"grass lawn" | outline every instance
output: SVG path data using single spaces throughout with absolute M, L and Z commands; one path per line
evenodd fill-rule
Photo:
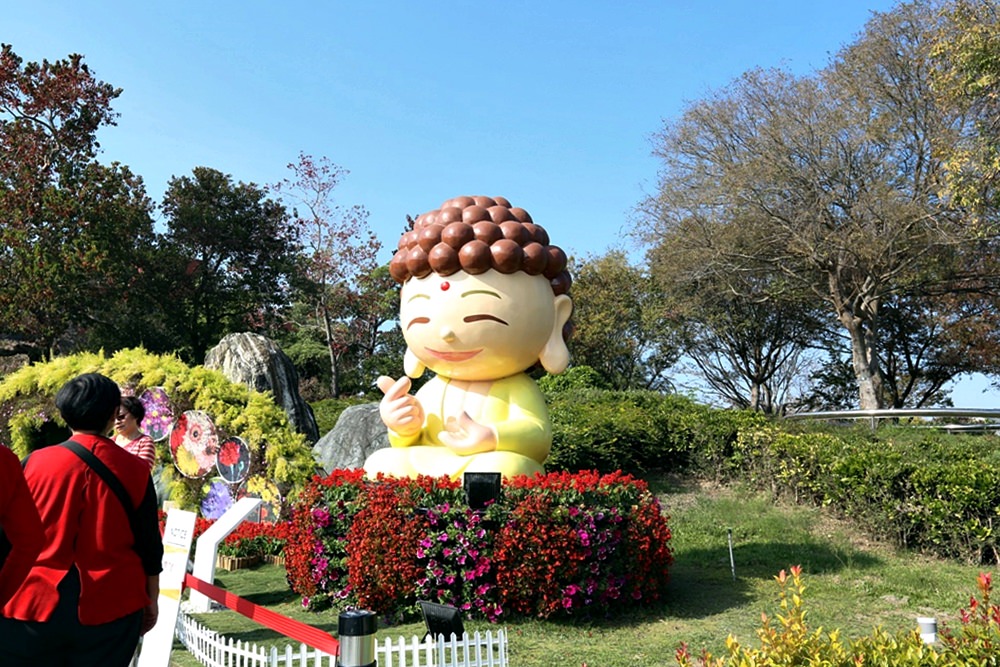
M 917 616 L 936 616 L 940 623 L 958 623 L 958 612 L 976 591 L 975 579 L 978 572 L 998 569 L 947 562 L 896 550 L 871 540 L 823 509 L 774 503 L 768 496 L 681 478 L 651 481 L 670 518 L 674 561 L 668 598 L 658 605 L 607 618 L 550 621 L 508 620 L 503 624 L 509 632 L 508 650 L 512 667 L 572 666 L 621 667 L 675 665 L 674 650 L 686 641 L 694 654 L 704 648 L 722 656 L 726 637 L 731 634 L 745 644 L 756 645 L 755 631 L 763 613 L 773 616 L 778 610 L 778 588 L 773 576 L 795 564 L 803 566 L 807 620 L 811 628 L 840 629 L 845 638 L 866 635 L 877 625 L 889 631 L 916 629 Z M 301 610 L 298 598 L 287 589 L 282 568 L 264 564 L 253 569 L 217 573 L 218 584 L 260 605 L 331 632 L 336 633 L 338 610 L 316 613 Z M 232 639 L 284 646 L 287 640 L 231 611 L 197 616 L 200 622 Z M 422 622 L 378 629 L 379 638 L 424 634 Z M 198 663 L 177 643 L 170 663 L 177 667 L 194 667 Z M 466 630 L 490 629 L 488 622 L 465 622 Z M 727 543 L 731 528 L 735 581 Z

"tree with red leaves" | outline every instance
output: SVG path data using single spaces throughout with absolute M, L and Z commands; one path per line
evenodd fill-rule
M 395 317 L 397 291 L 387 273 L 379 270 L 378 255 L 382 246 L 368 224 L 368 211 L 362 206 L 343 207 L 335 201 L 334 191 L 349 172 L 326 158 L 316 159 L 301 153 L 297 162 L 287 165 L 293 175 L 275 186 L 294 213 L 303 249 L 304 261 L 297 297 L 307 312 L 304 317 L 292 316 L 289 326 L 293 329 L 321 334 L 329 361 L 331 395 L 336 398 L 344 388 L 343 376 L 347 357 L 356 352 L 361 361 L 375 354 L 382 336 L 381 325 Z

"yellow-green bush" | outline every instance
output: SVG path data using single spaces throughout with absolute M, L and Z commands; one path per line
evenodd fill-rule
M 295 431 L 282 408 L 275 403 L 269 393 L 261 393 L 231 382 L 220 372 L 200 366 L 190 367 L 172 355 L 156 355 L 139 348 L 119 351 L 109 358 L 102 353 L 86 353 L 64 357 L 22 368 L 0 380 L 0 437 L 21 457 L 38 446 L 59 441 L 58 427 L 65 427 L 53 401 L 57 391 L 68 380 L 82 373 L 97 372 L 109 377 L 125 389 L 138 395 L 150 387 L 164 387 L 177 413 L 188 410 L 202 410 L 211 415 L 221 437 L 237 436 L 248 442 L 254 462 L 253 472 L 274 481 L 284 495 L 294 497 L 316 470 L 310 449 L 303 435 Z M 164 470 L 169 482 L 169 497 L 183 507 L 194 508 L 202 499 L 204 480 L 183 478 L 174 468 L 167 441 L 157 444 L 158 459 L 166 464 Z
M 776 578 L 780 588 L 779 611 L 772 617 L 762 615 L 762 625 L 757 631 L 759 646 L 745 646 L 731 636 L 726 640 L 728 656 L 716 657 L 705 651 L 694 657 L 685 643 L 676 652 L 677 663 L 683 667 L 782 667 L 794 665 L 824 667 L 892 666 L 897 667 L 980 667 L 1000 665 L 1000 608 L 990 600 L 991 579 L 989 574 L 981 574 L 977 582 L 981 597 L 972 596 L 969 610 L 962 610 L 962 625 L 954 630 L 945 626 L 938 631 L 939 641 L 935 646 L 924 643 L 917 630 L 890 634 L 876 627 L 870 635 L 848 641 L 841 639 L 839 630 L 808 629 L 803 601 L 806 588 L 803 583 L 801 568 L 796 566 L 787 574 L 783 569 Z

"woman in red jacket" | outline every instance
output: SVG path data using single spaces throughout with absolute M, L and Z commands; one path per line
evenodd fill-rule
M 163 549 L 158 527 L 155 490 L 146 464 L 107 438 L 120 405 L 120 391 L 112 379 L 93 373 L 76 377 L 61 388 L 54 401 L 72 434 L 71 439 L 89 450 L 119 479 L 132 503 L 128 510 L 103 479 L 75 452 L 63 446 L 49 446 L 33 452 L 23 472 L 45 528 L 45 545 L 25 580 L 4 608 L 0 620 L 0 665 L 7 667 L 124 667 L 129 664 L 141 634 L 152 628 L 158 616 L 157 601 Z
M 44 534 L 38 512 L 23 475 L 21 464 L 16 455 L 8 447 L 0 445 L 0 523 L 11 548 L 0 572 L 0 610 L 4 606 L 29 573 L 44 543 Z

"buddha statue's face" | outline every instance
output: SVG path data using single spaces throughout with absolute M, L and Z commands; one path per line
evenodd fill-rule
M 510 274 L 490 270 L 474 276 L 462 271 L 444 277 L 433 273 L 421 278 L 409 278 L 401 288 L 400 320 L 407 346 L 406 373 L 412 377 L 420 376 L 425 366 L 443 377 L 472 381 L 497 380 L 526 370 L 541 358 L 545 366 L 547 356 L 569 357 L 562 339 L 562 328 L 568 318 L 571 308 L 568 296 L 555 297 L 549 283 L 542 275 L 532 276 L 520 271 Z

